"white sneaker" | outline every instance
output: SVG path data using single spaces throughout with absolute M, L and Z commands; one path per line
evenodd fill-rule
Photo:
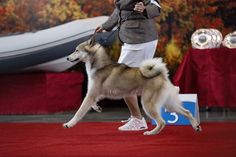
M 118 128 L 118 130 L 123 131 L 137 131 L 144 130 L 148 128 L 147 125 L 146 121 L 145 120 L 143 116 L 142 120 L 139 119 L 134 117 L 130 117 L 130 119 L 127 123 L 122 126 Z
M 132 114 L 128 119 L 124 120 L 121 120 L 121 123 L 126 123 L 130 121 L 133 117 Z

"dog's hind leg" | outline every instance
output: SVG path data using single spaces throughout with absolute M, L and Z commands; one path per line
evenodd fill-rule
M 63 127 L 66 128 L 70 128 L 72 127 L 84 117 L 87 112 L 88 112 L 92 105 L 96 104 L 96 100 L 95 98 L 90 96 L 86 96 L 80 107 L 72 119 L 68 122 L 63 124 Z
M 175 113 L 176 112 L 183 115 L 188 119 L 189 119 L 190 122 L 194 130 L 198 132 L 202 131 L 201 127 L 197 121 L 193 116 L 190 111 L 184 108 L 180 105 L 179 104 L 177 109 L 176 107 Z
M 151 119 L 155 119 L 157 123 L 157 126 L 153 129 L 149 131 L 146 131 L 142 134 L 147 135 L 155 135 L 159 133 L 165 126 L 165 122 L 163 118 L 161 117 L 160 112 L 155 111 L 157 110 L 149 109 L 145 109 L 145 110 L 147 114 Z
M 198 122 L 193 116 L 191 112 L 183 107 L 181 102 L 178 98 L 177 96 L 171 96 L 173 97 L 169 97 L 165 105 L 165 106 L 169 111 L 184 115 L 187 119 L 189 119 L 190 122 L 195 131 L 200 131 L 202 130 Z
M 160 109 L 161 103 L 164 103 L 163 99 L 159 99 L 158 101 L 158 94 L 157 94 L 154 92 L 147 91 L 144 95 L 143 93 L 142 102 L 143 108 L 146 114 L 152 119 L 156 120 L 157 124 L 157 125 L 153 130 L 149 131 L 145 131 L 144 134 L 145 135 L 154 135 L 159 133 L 165 126 L 165 122 L 164 120 L 161 116 Z M 150 97 L 148 96 L 151 96 L 146 94 L 150 93 L 148 92 L 152 93 L 152 96 Z

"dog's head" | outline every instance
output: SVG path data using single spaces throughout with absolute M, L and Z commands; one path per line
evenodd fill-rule
M 92 57 L 90 56 L 93 56 L 101 46 L 100 44 L 95 42 L 93 39 L 90 39 L 82 43 L 77 46 L 74 52 L 67 57 L 67 60 L 71 62 L 80 61 L 86 62 L 87 61 Z

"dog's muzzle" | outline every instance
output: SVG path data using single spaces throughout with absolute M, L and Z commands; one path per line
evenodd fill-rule
M 67 60 L 71 62 L 75 62 L 79 60 L 79 58 L 78 58 L 74 60 L 72 60 L 68 57 L 67 56 Z
M 71 62 L 74 62 L 79 60 L 79 57 L 77 53 L 73 53 L 67 57 L 67 60 Z

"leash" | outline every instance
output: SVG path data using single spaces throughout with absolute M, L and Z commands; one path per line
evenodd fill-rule
M 118 25 L 116 29 L 111 32 L 108 36 L 101 37 L 98 42 L 100 44 L 103 46 L 109 46 L 108 42 L 111 37 L 118 31 L 119 31 L 120 28 L 123 23 L 128 20 L 128 18 L 135 12 L 132 12 L 124 19 L 118 21 Z M 95 43 L 96 39 L 96 34 L 97 34 L 95 30 L 94 32 L 89 39 L 91 40 L 91 43 Z M 120 19 L 121 19 L 120 12 L 119 15 Z
M 101 37 L 99 41 L 98 41 L 101 45 L 105 46 L 109 46 L 108 42 L 111 37 L 118 31 L 119 31 L 120 28 L 123 23 L 128 20 L 128 18 L 136 11 L 133 11 L 123 19 L 121 17 L 121 11 L 122 10 L 118 9 L 119 13 L 118 11 L 119 18 L 118 21 L 118 25 L 116 29 L 107 36 L 106 36 L 102 38 Z M 159 4 L 154 0 L 148 0 L 146 1 L 140 0 L 137 1 L 140 2 L 138 1 L 142 2 L 147 5 L 149 3 L 154 3 L 152 4 L 156 5 L 161 8 Z M 96 37 L 96 31 L 91 35 L 90 40 L 93 42 L 97 41 L 96 40 L 95 35 Z

